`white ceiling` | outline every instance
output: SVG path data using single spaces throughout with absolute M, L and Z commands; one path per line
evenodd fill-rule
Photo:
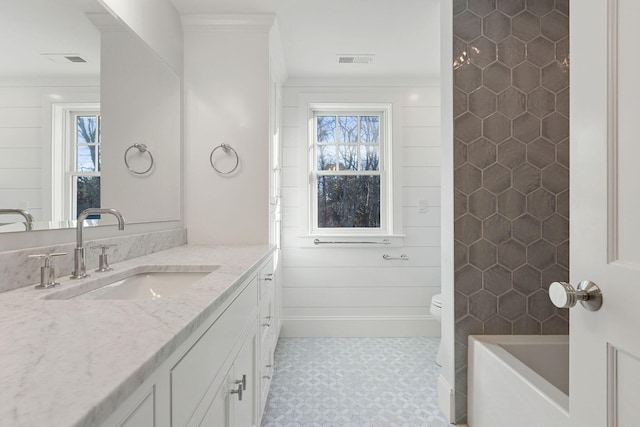
M 289 76 L 294 78 L 323 77 L 411 77 L 437 79 L 439 75 L 439 0 L 326 0 L 319 2 L 308 0 L 172 0 L 181 14 L 275 14 L 278 19 Z M 100 32 L 86 19 L 85 12 L 105 12 L 96 0 L 0 0 L 0 78 L 59 76 L 94 77 L 99 74 Z M 338 54 L 372 54 L 376 56 L 371 64 L 337 64 Z M 89 63 L 75 64 L 62 60 L 54 62 L 41 53 L 74 53 L 86 58 Z
M 304 0 L 172 0 L 180 14 L 248 14 L 271 13 L 276 14 L 280 29 L 289 76 L 296 78 L 321 77 L 415 77 L 433 79 L 439 78 L 440 47 L 439 0 L 324 0 L 320 1 Z M 338 54 L 374 54 L 376 59 L 370 64 L 337 64 Z
M 94 77 L 99 75 L 100 63 L 100 33 L 85 16 L 85 12 L 106 12 L 93 0 L 0 0 L 0 78 L 36 78 L 57 76 Z M 63 59 L 53 61 L 44 53 L 76 54 L 84 58 L 87 63 L 72 63 Z

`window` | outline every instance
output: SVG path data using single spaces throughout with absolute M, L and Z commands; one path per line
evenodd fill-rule
M 358 109 L 342 106 L 341 108 L 329 110 L 313 108 L 312 152 L 310 157 L 311 183 L 311 234 L 374 234 L 389 233 L 390 200 L 389 183 L 389 175 L 390 139 L 387 133 L 389 113 L 386 108 L 372 109 Z
M 100 158 L 100 145 L 101 141 L 100 126 L 100 112 L 71 112 L 71 120 L 73 127 L 72 136 L 73 140 L 73 165 L 70 172 L 70 178 L 73 208 L 73 217 L 76 218 L 85 208 L 100 207 L 100 169 L 101 165 Z M 88 216 L 89 219 L 99 218 L 99 216 Z
M 52 139 L 52 219 L 58 221 L 65 221 L 76 218 L 85 209 L 91 207 L 100 207 L 101 134 L 101 118 L 98 103 L 68 103 L 66 104 L 53 104 Z M 100 216 L 90 216 L 89 219 L 96 219 Z

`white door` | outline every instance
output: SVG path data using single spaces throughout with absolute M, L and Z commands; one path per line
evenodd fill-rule
M 638 79 L 640 28 L 640 2 L 636 0 L 579 0 L 571 2 L 570 20 L 571 42 L 571 196 L 570 273 L 573 286 L 583 280 L 591 280 L 602 289 L 603 305 L 599 311 L 589 312 L 579 304 L 570 311 L 570 418 L 572 427 L 640 426 L 640 382 L 640 83 Z
M 207 411 L 199 426 L 202 427 L 228 427 L 230 424 L 229 407 L 230 403 L 229 400 L 231 396 L 229 388 L 231 384 L 231 376 L 227 374 L 216 394 L 216 396 Z
M 233 373 L 236 382 L 243 381 L 243 389 L 242 400 L 235 394 L 232 406 L 232 425 L 236 427 L 251 427 L 256 426 L 256 401 L 258 390 L 256 378 L 257 352 L 257 342 L 258 336 L 255 327 L 253 333 L 247 338 L 234 362 Z

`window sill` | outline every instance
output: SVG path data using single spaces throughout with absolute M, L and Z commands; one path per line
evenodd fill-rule
M 403 247 L 404 235 L 370 234 L 349 235 L 347 234 L 325 234 L 319 235 L 310 235 L 300 236 L 301 247 L 306 248 L 339 247 L 347 248 L 354 247 L 362 248 L 367 247 L 375 248 L 398 247 Z

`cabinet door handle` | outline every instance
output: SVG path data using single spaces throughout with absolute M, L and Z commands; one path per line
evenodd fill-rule
M 272 323 L 273 317 L 271 316 L 266 316 L 265 318 L 267 321 L 267 323 L 263 323 L 262 326 L 266 327 L 270 327 Z
M 268 380 L 271 379 L 271 375 L 265 375 L 261 378 Z M 272 368 L 272 364 L 268 364 L 266 366 L 265 364 L 265 368 L 268 370 L 271 370 Z
M 246 375 L 243 375 L 241 380 L 236 380 L 235 379 L 234 384 L 237 384 L 235 385 L 241 384 L 243 390 L 246 390 Z
M 262 378 L 266 380 L 270 380 L 271 379 L 271 375 L 263 375 Z M 268 365 L 264 365 L 264 367 L 271 371 L 271 368 L 274 366 L 270 364 Z
M 241 382 L 240 384 L 239 382 L 237 390 L 231 390 L 230 393 L 233 394 L 238 394 L 238 400 L 241 401 L 242 401 L 243 397 L 243 390 Z
M 272 281 L 273 279 L 273 273 L 268 273 L 264 275 L 263 279 L 266 281 Z

